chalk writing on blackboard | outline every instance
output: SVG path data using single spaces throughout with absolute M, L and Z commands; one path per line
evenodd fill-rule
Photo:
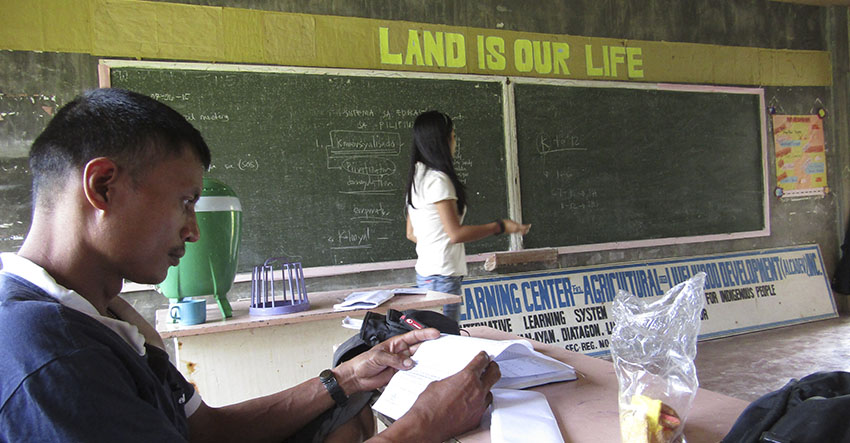
M 588 148 L 581 146 L 580 137 L 575 135 L 563 135 L 559 134 L 553 135 L 541 134 L 537 136 L 536 148 L 539 154 L 544 155 L 555 152 L 566 151 L 582 151 Z
M 551 189 L 550 194 L 559 200 L 560 209 L 576 210 L 589 209 L 594 209 L 599 207 L 598 196 L 598 191 L 594 189 L 576 189 L 553 186 Z
M 383 207 L 383 203 L 379 203 L 376 207 L 363 207 L 355 206 L 352 211 L 354 215 L 351 220 L 361 223 L 368 223 L 372 224 L 377 223 L 393 223 L 392 212 Z
M 204 114 L 198 114 L 196 117 L 196 114 L 191 112 L 183 114 L 184 118 L 188 121 L 192 122 L 196 121 L 215 122 L 229 122 L 231 117 L 227 114 L 217 112 L 213 112 Z
M 376 175 L 381 176 L 390 175 L 396 172 L 396 166 L 394 162 L 388 159 L 382 158 L 371 158 L 356 157 L 346 159 L 341 162 L 341 169 L 352 174 L 365 175 Z
M 372 229 L 368 226 L 361 229 L 354 228 L 342 229 L 338 229 L 336 236 L 329 237 L 328 240 L 331 245 L 331 249 L 358 249 L 371 248 Z
M 260 165 L 259 164 L 259 160 L 255 159 L 244 159 L 240 158 L 238 162 L 238 168 L 243 171 L 255 171 L 259 170 Z
M 186 101 L 191 100 L 192 94 L 188 92 L 176 93 L 177 94 L 168 93 L 154 92 L 149 96 L 159 101 L 165 102 Z
M 327 115 L 333 117 L 354 117 L 358 118 L 365 117 L 370 117 L 370 118 L 375 116 L 375 111 L 372 109 L 361 109 L 351 108 L 345 109 L 333 108 L 327 110 Z
M 304 267 L 406 260 L 415 257 L 414 245 L 405 240 L 403 193 L 407 175 L 412 126 L 416 116 L 427 109 L 439 109 L 451 115 L 463 140 L 458 169 L 471 190 L 469 224 L 481 224 L 507 212 L 505 141 L 502 82 L 487 79 L 472 81 L 449 78 L 362 77 L 353 75 L 255 71 L 243 65 L 237 73 L 205 65 L 199 70 L 143 62 L 147 67 L 122 67 L 111 69 L 113 86 L 128 88 L 161 98 L 192 121 L 215 153 L 209 175 L 230 185 L 243 203 L 243 240 L 238 263 L 242 272 L 269 257 L 283 253 L 301 256 Z M 507 249 L 508 237 L 490 237 L 467 247 L 470 253 Z
M 329 157 L 334 156 L 343 156 L 369 154 L 370 155 L 399 155 L 401 144 L 399 133 L 367 131 L 337 130 L 330 131 L 331 144 L 329 152 Z
M 467 181 L 473 168 L 473 163 L 471 159 L 466 156 L 464 156 L 460 136 L 456 140 L 456 152 L 454 162 L 455 169 L 459 180 L 463 183 L 467 183 Z
M 402 145 L 400 133 L 393 132 L 343 130 L 332 130 L 329 134 L 330 144 L 322 146 L 316 139 L 316 147 L 325 149 L 327 158 L 327 169 L 332 170 L 337 169 L 349 174 L 345 182 L 346 187 L 337 191 L 342 194 L 385 195 L 393 195 L 398 194 L 400 187 L 396 160 L 400 155 Z

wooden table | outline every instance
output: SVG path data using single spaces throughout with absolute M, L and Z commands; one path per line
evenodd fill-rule
M 156 311 L 156 329 L 164 339 L 173 338 L 178 369 L 196 387 L 208 405 L 221 406 L 280 391 L 315 376 L 331 365 L 334 347 L 358 332 L 340 326 L 346 316 L 362 319 L 367 311 L 333 311 L 333 305 L 342 301 L 352 289 L 308 294 L 311 309 L 297 313 L 264 317 L 249 315 L 249 301 L 232 302 L 233 316 L 223 320 L 218 307 L 211 303 L 207 305 L 207 322 L 199 325 L 185 326 L 171 322 L 167 309 Z M 460 296 L 431 291 L 423 295 L 397 295 L 372 311 L 384 313 L 389 309 L 399 310 L 416 309 L 439 310 L 443 304 L 460 303 Z
M 620 442 L 618 406 L 618 386 L 613 364 L 604 360 L 565 350 L 558 347 L 529 340 L 538 351 L 569 364 L 575 368 L 578 376 L 577 380 L 530 388 L 545 395 L 557 419 L 565 442 L 589 442 L 612 443 Z M 720 441 L 746 406 L 748 402 L 699 388 L 685 426 L 685 435 L 688 443 L 714 443 Z M 470 335 L 494 339 L 518 339 L 515 335 L 485 327 L 469 328 Z M 489 429 L 478 429 L 457 438 L 460 442 L 490 442 Z

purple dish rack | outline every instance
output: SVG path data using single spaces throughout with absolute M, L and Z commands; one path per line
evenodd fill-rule
M 309 306 L 301 262 L 290 262 L 285 257 L 268 258 L 263 264 L 253 268 L 252 277 L 251 301 L 248 315 L 266 316 L 293 313 L 307 310 Z M 277 280 L 279 290 L 276 289 L 275 280 Z M 276 279 L 276 273 L 281 277 Z

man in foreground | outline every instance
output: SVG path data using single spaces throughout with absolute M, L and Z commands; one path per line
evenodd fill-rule
M 201 191 L 203 173 L 210 165 L 210 151 L 199 133 L 174 110 L 148 97 L 122 90 L 102 89 L 88 92 L 62 108 L 31 147 L 30 164 L 33 175 L 33 224 L 18 254 L 3 254 L 0 276 L 0 406 L 0 441 L 272 441 L 351 440 L 368 438 L 375 431 L 369 408 L 353 411 L 345 399 L 352 394 L 371 391 L 386 384 L 395 371 L 411 368 L 410 357 L 420 342 L 440 336 L 436 329 L 420 330 L 392 338 L 332 370 L 341 393 L 315 378 L 279 393 L 220 408 L 208 407 L 169 361 L 157 332 L 119 294 L 124 280 L 152 284 L 163 281 L 169 266 L 177 265 L 184 252 L 184 243 L 197 241 L 200 235 L 193 210 Z M 459 374 L 431 384 L 408 413 L 373 439 L 377 441 L 441 441 L 476 427 L 491 398 L 488 391 L 499 378 L 498 366 L 481 353 Z M 334 411 L 330 419 L 315 420 L 326 411 Z

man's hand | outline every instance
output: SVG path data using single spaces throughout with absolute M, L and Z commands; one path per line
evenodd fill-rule
M 395 437 L 402 435 L 407 439 L 420 442 L 442 442 L 476 428 L 480 423 L 482 415 L 492 401 L 491 388 L 501 377 L 498 365 L 490 360 L 485 352 L 480 352 L 461 372 L 437 382 L 432 382 L 420 396 L 409 411 L 385 431 L 384 440 L 395 441 Z
M 386 385 L 397 370 L 403 370 L 410 369 L 414 363 L 410 358 L 421 342 L 438 338 L 441 334 L 437 329 L 429 328 L 428 329 L 416 330 L 390 338 L 359 355 L 333 369 L 336 378 L 347 395 L 360 392 L 373 390 Z

